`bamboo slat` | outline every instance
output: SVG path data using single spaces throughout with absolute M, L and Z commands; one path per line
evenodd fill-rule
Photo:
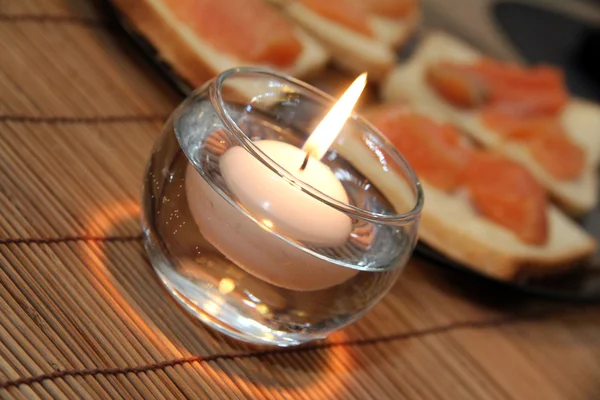
M 147 399 L 230 398 L 319 399 L 323 398 L 502 399 L 541 398 L 599 398 L 600 350 L 600 308 L 533 302 L 456 283 L 425 262 L 414 259 L 404 275 L 384 300 L 362 320 L 324 341 L 293 349 L 257 348 L 228 339 L 193 320 L 169 296 L 152 271 L 142 249 L 139 224 L 139 192 L 144 166 L 162 123 L 181 99 L 142 61 L 91 2 L 80 0 L 0 0 L 0 247 L 0 397 L 8 399 L 139 398 Z

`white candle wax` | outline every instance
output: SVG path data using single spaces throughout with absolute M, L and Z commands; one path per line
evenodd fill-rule
M 211 187 L 190 164 L 186 172 L 186 192 L 191 213 L 205 238 L 228 258 L 250 274 L 275 285 L 293 290 L 306 291 L 318 290 L 340 284 L 356 274 L 356 270 L 331 263 L 306 252 L 274 235 L 270 229 L 291 239 L 305 241 L 317 246 L 335 246 L 343 244 L 351 234 L 351 221 L 348 216 L 322 203 L 288 183 L 265 166 L 241 147 L 232 147 L 221 156 L 221 172 L 229 188 L 258 223 L 237 210 Z M 255 144 L 277 163 L 306 183 L 340 201 L 347 202 L 347 195 L 341 184 L 330 169 L 318 160 L 310 159 L 304 171 L 299 170 L 305 155 L 303 151 L 288 144 L 272 141 L 259 141 Z
M 242 147 L 232 147 L 220 159 L 221 173 L 229 188 L 248 212 L 274 231 L 287 237 L 317 246 L 328 247 L 338 246 L 345 243 L 351 232 L 351 221 L 349 217 L 314 198 L 291 185 L 265 166 Z M 332 198 L 344 203 L 349 202 L 344 188 L 329 167 L 318 160 L 310 159 L 303 170 L 299 170 L 307 153 L 287 143 L 269 140 L 256 141 L 255 145 L 280 166 L 302 181 Z

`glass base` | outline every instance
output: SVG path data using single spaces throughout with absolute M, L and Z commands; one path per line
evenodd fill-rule
M 317 335 L 309 333 L 292 332 L 288 330 L 278 330 L 261 323 L 257 316 L 244 315 L 240 310 L 239 300 L 227 294 L 222 294 L 215 290 L 198 284 L 177 273 L 168 260 L 164 259 L 153 243 L 150 234 L 145 235 L 145 246 L 152 265 L 160 280 L 172 296 L 193 316 L 206 325 L 225 335 L 244 342 L 257 345 L 285 347 L 298 345 L 317 340 L 325 339 L 326 335 Z
M 295 346 L 325 338 L 303 337 L 296 335 L 290 337 L 289 333 L 283 333 L 284 337 L 278 332 L 274 332 L 270 329 L 264 326 L 262 330 L 254 328 L 254 334 L 245 331 L 246 327 L 245 318 L 239 318 L 240 326 L 226 324 L 198 306 L 196 301 L 177 289 L 176 284 L 158 269 L 154 268 L 164 285 L 178 302 L 189 312 L 203 323 L 213 329 L 232 338 L 251 344 L 282 347 Z

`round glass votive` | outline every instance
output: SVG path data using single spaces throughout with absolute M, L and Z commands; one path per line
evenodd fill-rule
M 143 188 L 143 224 L 146 249 L 153 267 L 164 284 L 179 302 L 204 323 L 230 336 L 252 343 L 288 346 L 322 338 L 360 318 L 384 296 L 396 280 L 414 248 L 423 196 L 419 182 L 405 160 L 378 131 L 357 115 L 351 116 L 329 150 L 321 160 L 310 158 L 306 162 L 301 146 L 335 103 L 331 97 L 300 81 L 271 72 L 250 68 L 240 68 L 225 72 L 192 93 L 174 112 L 166 124 L 150 158 Z

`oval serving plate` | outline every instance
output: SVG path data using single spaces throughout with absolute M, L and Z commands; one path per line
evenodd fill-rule
M 458 272 L 481 283 L 501 287 L 525 294 L 556 300 L 585 302 L 600 301 L 600 251 L 585 265 L 568 273 L 553 277 L 533 279 L 517 282 L 499 280 L 485 275 L 473 269 L 460 264 L 450 259 L 420 241 L 414 250 L 417 255 L 431 262 L 434 266 Z M 111 3 L 107 2 L 108 13 L 115 21 L 117 27 L 125 37 L 128 37 L 139 50 L 139 52 L 175 90 L 184 97 L 192 91 L 193 87 L 178 75 L 173 68 L 161 59 L 153 45 L 137 32 L 120 12 Z M 581 220 L 582 226 L 600 241 L 600 206 Z M 328 86 L 329 79 L 322 78 L 313 84 L 328 92 L 335 92 L 335 88 L 321 86 L 320 82 Z M 351 78 L 342 76 L 333 79 L 340 85 L 351 82 Z M 418 44 L 418 34 L 415 34 L 409 49 Z M 399 57 L 404 58 L 409 56 L 410 52 L 406 50 Z

